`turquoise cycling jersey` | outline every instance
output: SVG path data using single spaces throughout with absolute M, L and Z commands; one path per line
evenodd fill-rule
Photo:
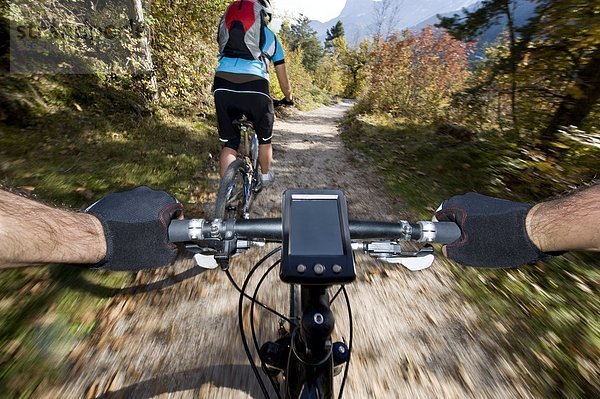
M 264 33 L 265 39 L 262 51 L 265 57 L 264 62 L 259 60 L 251 60 L 239 58 L 230 58 L 219 55 L 219 63 L 216 72 L 224 72 L 238 74 L 248 74 L 257 76 L 269 80 L 269 61 L 271 61 L 276 65 L 284 63 L 284 52 L 281 44 L 274 33 L 268 27 L 264 27 Z

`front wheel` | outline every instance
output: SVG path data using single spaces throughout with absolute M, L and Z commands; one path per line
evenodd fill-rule
M 247 174 L 247 166 L 244 160 L 238 158 L 230 164 L 220 182 L 218 194 L 215 206 L 214 218 L 224 220 L 232 218 L 238 219 L 243 218 L 245 210 L 246 199 L 245 186 L 245 181 Z

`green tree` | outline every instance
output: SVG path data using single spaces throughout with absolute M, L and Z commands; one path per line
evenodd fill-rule
M 446 29 L 454 38 L 465 41 L 469 41 L 474 39 L 490 27 L 497 24 L 499 20 L 503 15 L 506 19 L 506 27 L 508 35 L 509 45 L 509 55 L 496 66 L 500 69 L 507 69 L 511 77 L 511 87 L 510 91 L 513 125 L 517 130 L 517 76 L 518 57 L 517 44 L 517 34 L 514 21 L 514 8 L 517 0 L 483 0 L 479 8 L 474 11 L 463 10 L 463 15 L 456 14 L 451 17 L 446 17 L 438 16 L 441 22 L 435 26 Z
M 517 29 L 509 23 L 508 29 L 513 31 L 514 36 L 509 35 L 508 51 L 496 52 L 496 56 L 489 65 L 490 70 L 488 83 L 502 81 L 506 75 L 511 77 L 511 98 L 513 105 L 520 104 L 519 109 L 513 108 L 513 114 L 519 113 L 521 119 L 528 122 L 525 130 L 533 132 L 542 140 L 542 150 L 548 151 L 562 127 L 573 125 L 581 128 L 595 111 L 600 97 L 600 22 L 600 5 L 597 1 L 592 4 L 585 0 L 535 0 L 537 6 L 535 16 L 531 18 L 521 27 Z M 465 40 L 474 38 L 504 12 L 513 8 L 508 0 L 491 0 L 483 3 L 484 7 L 482 11 L 467 12 L 465 17 L 457 16 L 442 20 L 441 24 L 455 37 Z M 503 11 L 502 4 L 507 3 Z
M 279 32 L 280 36 L 287 44 L 291 51 L 295 51 L 301 49 L 303 56 L 302 63 L 310 72 L 315 72 L 323 55 L 323 49 L 318 39 L 316 31 L 310 27 L 310 20 L 305 16 L 301 15 L 296 22 L 289 27 L 289 30 L 284 24 Z
M 219 21 L 229 2 L 225 0 L 211 1 L 177 0 L 155 0 L 151 3 L 149 23 L 151 31 L 153 59 L 162 101 L 171 105 L 171 108 L 184 110 L 197 109 L 198 105 L 207 110 L 212 110 L 211 86 L 218 53 L 217 44 L 215 39 Z
M 341 20 L 338 20 L 334 26 L 327 30 L 326 34 L 325 45 L 325 50 L 331 51 L 333 47 L 333 41 L 338 38 L 343 38 L 345 34 L 343 25 Z
M 541 16 L 531 28 L 533 39 L 526 50 L 526 56 L 531 67 L 542 71 L 547 77 L 560 71 L 550 86 L 554 95 L 548 98 L 554 106 L 553 111 L 540 135 L 542 142 L 547 144 L 554 141 L 557 133 L 565 127 L 572 126 L 582 127 L 587 119 L 594 119 L 593 114 L 600 98 L 600 20 L 600 5 L 598 1 L 590 2 L 583 0 L 539 0 L 538 14 Z
M 365 40 L 355 47 L 349 49 L 344 38 L 339 38 L 334 41 L 335 54 L 337 54 L 341 65 L 345 72 L 345 89 L 344 96 L 354 98 L 358 96 L 363 88 L 366 77 L 366 68 L 369 62 L 370 42 Z

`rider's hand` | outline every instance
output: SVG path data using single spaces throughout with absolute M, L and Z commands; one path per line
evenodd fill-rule
M 275 100 L 273 101 L 274 105 L 274 107 L 285 106 L 294 106 L 295 104 L 293 99 L 292 98 L 288 100 L 288 99 L 284 97 L 280 100 Z
M 176 246 L 168 241 L 168 227 L 172 219 L 182 215 L 182 206 L 174 197 L 163 191 L 157 191 L 148 187 L 142 186 L 129 191 L 110 194 L 100 200 L 89 207 L 86 212 L 95 216 L 99 219 L 103 227 L 107 245 L 106 258 L 94 266 L 110 270 L 127 270 L 131 271 L 154 268 L 167 265 L 174 261 L 178 252 Z
M 462 233 L 460 239 L 445 247 L 445 251 L 450 258 L 462 264 L 477 267 L 502 268 L 516 267 L 539 260 L 547 259 L 551 256 L 540 251 L 532 242 L 527 233 L 525 223 L 528 211 L 532 208 L 532 205 L 504 200 L 473 193 L 453 197 L 443 203 L 435 215 L 438 221 L 452 221 L 458 224 Z

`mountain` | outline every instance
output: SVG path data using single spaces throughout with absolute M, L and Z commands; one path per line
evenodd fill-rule
M 338 20 L 342 21 L 347 39 L 350 44 L 356 44 L 365 38 L 373 35 L 375 22 L 376 7 L 377 1 L 371 0 L 347 0 L 344 8 L 338 17 L 324 23 L 317 21 L 311 21 L 312 28 L 316 30 L 320 39 L 324 40 L 326 36 L 326 31 L 334 25 Z M 418 24 L 423 21 L 436 15 L 462 9 L 476 3 L 478 0 L 393 0 L 392 8 L 401 11 L 388 18 L 394 21 L 394 30 L 400 31 Z
M 477 53 L 481 53 L 485 47 L 494 42 L 495 42 L 505 29 L 507 24 L 505 16 L 497 19 L 496 23 L 484 32 L 477 38 L 478 46 Z M 535 0 L 517 0 L 514 10 L 514 19 L 516 27 L 522 27 L 535 13 L 536 3 L 535 5 Z M 420 30 L 426 26 L 435 24 L 439 22 L 439 18 L 435 15 L 415 25 L 410 29 Z M 456 11 L 444 13 L 440 13 L 441 16 L 448 17 L 452 16 L 455 14 L 463 15 L 463 10 L 456 10 Z M 482 5 L 480 1 L 466 8 L 467 11 L 472 12 Z

